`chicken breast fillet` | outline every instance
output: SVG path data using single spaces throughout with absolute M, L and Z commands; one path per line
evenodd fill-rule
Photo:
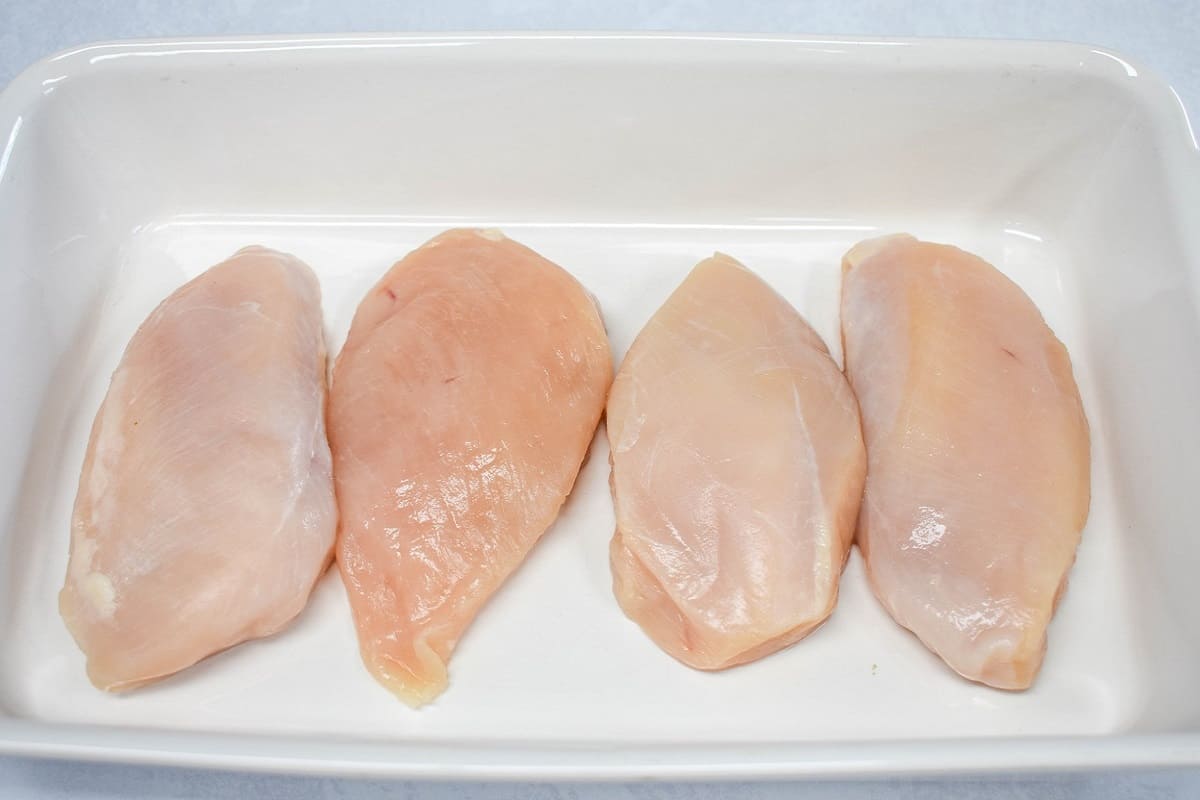
M 326 364 L 319 287 L 310 269 L 292 256 L 250 246 L 181 287 L 158 306 L 130 340 L 92 428 L 73 515 L 68 573 L 58 601 L 63 620 L 87 657 L 88 676 L 99 689 L 123 690 L 169 675 L 234 644 L 281 630 L 302 610 L 315 583 L 330 562 L 336 526 L 330 455 L 325 433 Z
M 447 685 L 447 663 L 459 639 L 483 605 L 515 569 L 554 520 L 573 485 L 600 418 L 612 373 L 608 341 L 595 303 L 574 277 L 541 256 L 494 231 L 452 230 L 433 239 L 392 267 L 361 302 L 334 371 L 329 422 L 342 520 L 336 554 L 356 621 L 362 658 L 372 675 L 401 699 L 417 706 L 437 696 Z
M 1074 559 L 1089 507 L 1089 431 L 1067 352 L 1022 290 L 988 263 L 962 250 L 899 235 L 863 242 L 844 256 L 842 322 L 847 371 L 860 403 L 869 461 L 865 497 L 857 535 L 873 590 L 888 612 L 962 676 L 1000 688 L 1020 690 L 1031 685 L 1043 659 L 1048 625 Z
M 756 659 L 794 643 L 825 621 L 835 605 L 840 575 L 851 544 L 865 473 L 865 456 L 857 405 L 847 382 L 818 335 L 787 302 L 756 275 L 731 258 L 719 254 L 700 263 L 645 326 L 630 349 L 614 381 L 607 410 L 617 528 L 610 547 L 615 593 L 622 608 L 661 648 L 684 663 L 700 669 L 720 669 Z

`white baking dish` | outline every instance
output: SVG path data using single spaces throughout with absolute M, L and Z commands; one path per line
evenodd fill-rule
M 1200 168 L 1194 136 L 1172 90 L 1114 54 L 1075 45 L 725 36 L 532 34 L 392 36 L 171 41 L 88 46 L 35 64 L 0 96 L 0 750 L 17 753 L 312 772 L 469 777 L 705 777 L 961 771 L 1200 763 L 1200 538 L 1196 532 L 1200 447 L 1200 328 L 1195 281 L 1200 265 Z M 54 606 L 67 558 L 68 519 L 89 424 L 128 336 L 158 300 L 190 276 L 249 242 L 295 251 L 320 275 L 334 353 L 362 293 L 391 262 L 440 229 L 462 224 L 498 226 L 573 271 L 600 299 L 618 359 L 642 324 L 694 262 L 720 248 L 758 270 L 806 314 L 835 348 L 839 254 L 861 237 L 897 230 L 956 243 L 984 255 L 1024 286 L 1070 349 L 1094 431 L 1094 507 L 1039 682 L 1027 693 L 1006 693 L 961 681 L 876 607 L 853 557 L 831 622 L 793 649 L 721 675 L 693 672 L 672 661 L 622 616 L 611 595 L 606 547 L 613 525 L 602 435 L 562 518 L 471 629 L 451 665 L 451 688 L 435 705 L 416 712 L 396 702 L 361 669 L 341 583 L 331 571 L 296 626 L 271 640 L 241 646 L 161 684 L 119 698 L 94 691 Z

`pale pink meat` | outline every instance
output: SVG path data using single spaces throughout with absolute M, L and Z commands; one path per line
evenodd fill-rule
M 617 530 L 610 545 L 614 590 L 621 607 L 664 651 L 696 669 L 719 669 L 754 660 L 794 643 L 820 625 L 834 609 L 840 576 L 850 547 L 864 479 L 865 455 L 855 398 L 825 345 L 795 309 L 752 272 L 728 256 L 717 255 L 700 263 L 645 326 L 631 347 L 614 381 L 607 409 Z
M 331 559 L 336 523 L 330 456 L 324 426 L 326 367 L 319 287 L 310 269 L 292 256 L 250 246 L 177 290 L 158 306 L 129 341 L 92 428 L 72 520 L 70 561 L 59 601 L 62 618 L 87 657 L 88 676 L 99 689 L 123 690 L 166 676 L 234 644 L 281 630 L 302 610 L 315 583 Z
M 899 235 L 863 242 L 845 255 L 842 318 L 847 371 L 860 403 L 869 461 L 864 502 L 857 535 L 873 590 L 887 611 L 962 676 L 1000 688 L 1021 690 L 1032 684 L 1043 659 L 1048 625 L 1074 559 L 1090 503 L 1089 432 L 1067 352 L 1023 290 L 989 264 L 963 250 Z
M 612 370 L 608 341 L 597 308 L 584 288 L 562 268 L 495 231 L 451 230 L 431 240 L 392 267 L 362 300 L 334 369 L 329 426 L 342 519 L 336 554 L 354 614 L 363 662 L 376 679 L 406 703 L 419 705 L 434 699 L 447 685 L 447 663 L 458 641 L 482 607 L 553 522 L 574 483 L 601 416 Z

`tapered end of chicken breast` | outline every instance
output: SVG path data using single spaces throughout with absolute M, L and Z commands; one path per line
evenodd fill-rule
M 1017 654 L 1006 652 L 998 653 L 995 658 L 985 663 L 977 676 L 966 676 L 994 688 L 1015 691 L 1021 691 L 1029 688 L 1033 683 L 1039 671 L 1045 652 L 1045 641 L 1044 636 L 1040 647 Z
M 436 699 L 448 686 L 448 673 L 446 663 L 425 644 L 418 641 L 408 659 L 402 661 L 389 656 L 386 652 L 362 648 L 361 654 L 365 665 L 374 678 L 397 698 L 412 708 L 422 707 Z
M 916 242 L 915 237 L 904 233 L 886 235 L 865 240 L 857 244 L 844 254 L 842 263 L 843 273 L 847 272 L 856 266 L 874 257 L 889 247 L 906 243 Z

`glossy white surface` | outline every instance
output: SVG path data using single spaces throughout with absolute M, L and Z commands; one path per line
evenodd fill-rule
M 708 37 L 436 36 L 170 43 L 87 48 L 27 72 L 0 99 L 7 148 L 0 172 L 0 236 L 10 268 L 0 273 L 0 383 L 21 388 L 1 419 L 0 508 L 9 573 L 0 604 L 8 644 L 0 655 L 0 741 L 16 751 L 250 767 L 422 775 L 582 776 L 829 774 L 1196 761 L 1200 709 L 1191 686 L 1200 652 L 1192 620 L 1189 459 L 1200 425 L 1186 413 L 1200 388 L 1200 372 L 1188 356 L 1199 343 L 1192 273 L 1200 250 L 1180 215 L 1197 204 L 1196 145 L 1170 91 L 1118 57 L 1091 48 L 1042 45 Z M 394 258 L 445 226 L 495 224 L 569 268 L 600 297 L 617 355 L 694 261 L 719 247 L 762 272 L 835 343 L 838 257 L 849 243 L 894 228 L 960 244 L 985 256 L 1024 286 L 1071 351 L 1094 431 L 1096 502 L 1040 682 L 1029 694 L 1005 694 L 959 681 L 876 608 L 853 562 L 831 623 L 788 653 L 720 676 L 689 673 L 660 653 L 623 618 L 609 594 L 605 546 L 612 527 L 603 443 L 598 443 L 566 515 L 464 639 L 445 699 L 422 713 L 393 704 L 359 668 L 341 589 L 331 575 L 297 628 L 271 641 L 237 649 L 157 688 L 119 700 L 94 694 L 51 604 L 65 560 L 66 517 L 90 418 L 126 337 L 158 299 L 188 276 L 251 241 L 294 251 L 319 271 L 335 350 L 360 294 Z

